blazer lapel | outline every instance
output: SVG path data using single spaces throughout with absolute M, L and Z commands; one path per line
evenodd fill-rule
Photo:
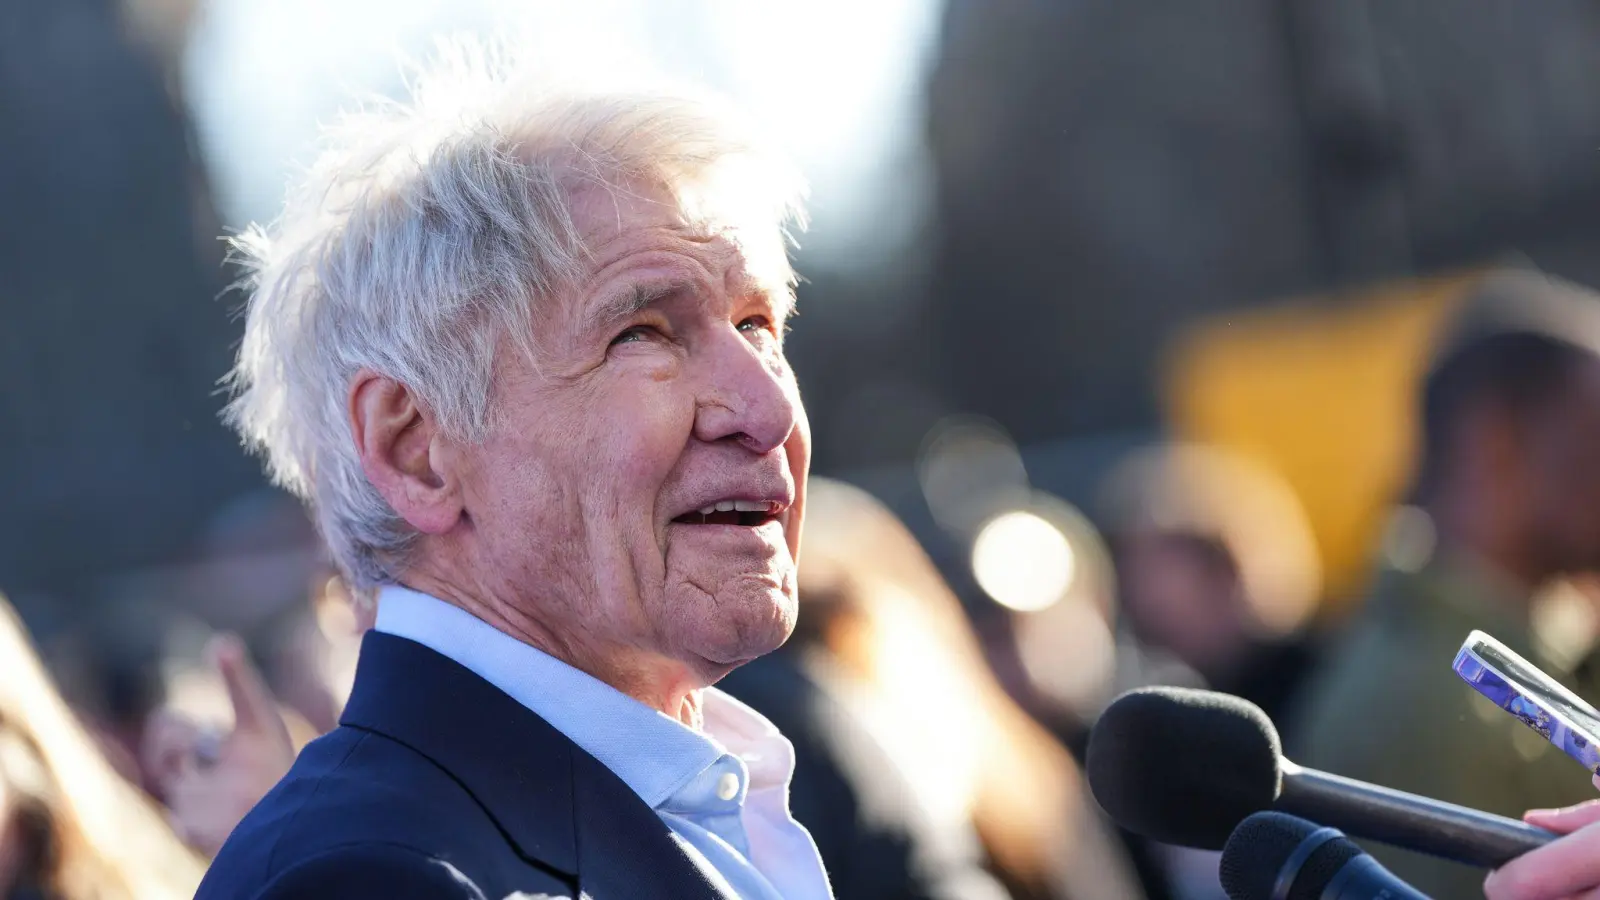
M 569 815 L 572 809 L 571 756 L 579 750 L 551 726 L 465 667 L 413 641 L 373 631 L 364 636 L 352 692 L 340 724 L 381 733 L 406 745 L 451 773 L 492 817 L 524 857 L 571 877 L 577 874 L 577 852 Z
M 364 637 L 353 691 L 340 722 L 345 725 L 381 733 L 412 748 L 454 775 L 496 822 L 526 860 L 576 880 L 583 895 L 599 900 L 738 900 L 715 887 L 678 845 L 666 824 L 621 779 L 537 715 L 460 664 L 411 640 L 371 631 Z
M 574 808 L 577 833 L 579 888 L 584 898 L 660 898 L 664 900 L 739 900 L 738 896 L 717 887 L 686 854 L 665 822 L 610 770 L 582 751 L 574 761 Z M 618 828 L 619 819 L 629 824 Z

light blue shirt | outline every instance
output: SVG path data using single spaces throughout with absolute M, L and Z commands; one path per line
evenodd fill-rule
M 813 838 L 789 813 L 788 791 L 794 768 L 793 747 L 766 718 L 714 687 L 704 691 L 704 732 L 696 731 L 579 670 L 500 631 L 454 605 L 403 587 L 385 586 L 380 593 L 375 629 L 415 641 L 461 664 L 531 710 L 611 770 L 663 819 L 687 854 L 715 883 L 744 900 L 832 900 L 831 890 Z

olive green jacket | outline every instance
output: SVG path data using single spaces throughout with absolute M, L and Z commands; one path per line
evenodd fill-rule
M 1528 604 L 1508 587 L 1466 566 L 1433 562 L 1418 572 L 1382 571 L 1369 601 L 1296 706 L 1285 753 L 1299 764 L 1516 818 L 1527 809 L 1567 805 L 1595 796 L 1585 769 L 1471 689 L 1451 670 L 1455 654 L 1472 629 L 1483 629 L 1593 702 L 1599 686 L 1560 670 L 1535 647 L 1525 612 Z M 1442 900 L 1480 897 L 1484 871 L 1368 844 L 1380 861 L 1420 890 Z

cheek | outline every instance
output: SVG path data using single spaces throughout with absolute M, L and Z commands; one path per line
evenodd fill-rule
M 694 399 L 669 390 L 644 390 L 597 411 L 593 417 L 592 442 L 582 456 L 598 488 L 609 490 L 614 486 L 634 495 L 644 491 L 653 497 L 682 457 L 692 432 L 694 417 Z
M 660 496 L 682 457 L 693 427 L 694 399 L 672 389 L 673 384 L 635 383 L 595 405 L 583 428 L 583 439 L 570 449 L 577 482 L 573 489 L 581 495 L 580 514 L 590 542 L 601 546 L 595 552 L 603 556 L 618 554 L 616 562 L 632 570 L 642 566 L 648 571 L 659 565 L 661 535 L 659 531 Z
M 483 461 L 474 479 L 469 509 L 480 525 L 479 532 L 505 554 L 518 554 L 531 545 L 567 545 L 574 534 L 568 523 L 577 520 L 578 499 L 563 471 L 562 460 L 552 458 L 541 448 L 522 442 L 508 442 L 487 449 Z

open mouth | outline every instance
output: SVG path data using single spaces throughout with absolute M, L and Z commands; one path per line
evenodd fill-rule
M 781 511 L 781 504 L 769 501 L 724 500 L 677 517 L 671 521 L 678 524 L 699 525 L 732 525 L 750 527 L 757 527 L 775 520 Z

